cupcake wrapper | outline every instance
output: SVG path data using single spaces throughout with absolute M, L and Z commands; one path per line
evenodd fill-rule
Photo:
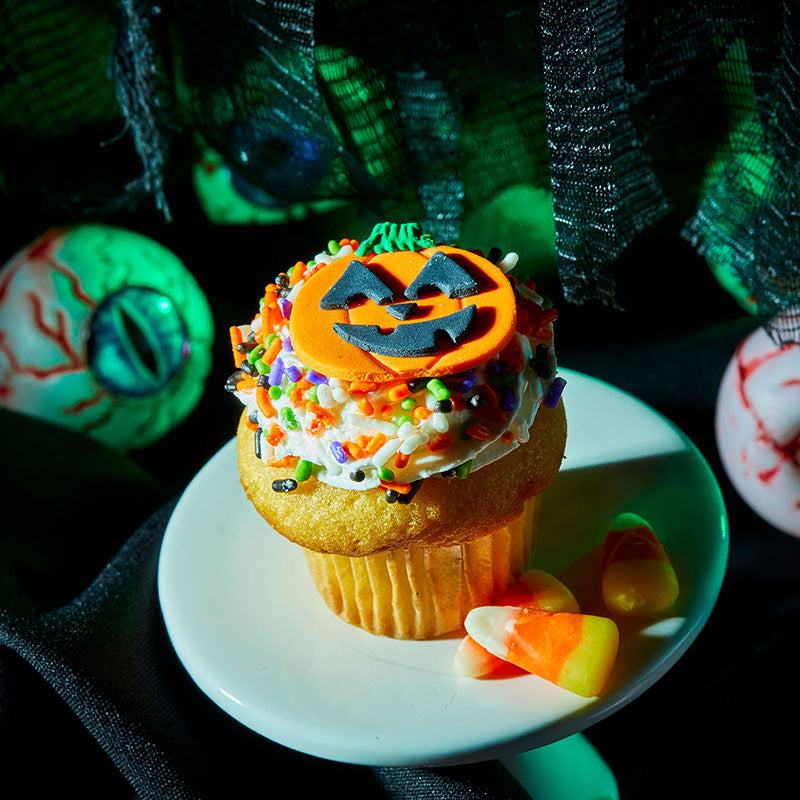
M 341 618 L 372 633 L 400 639 L 426 639 L 459 630 L 472 607 L 490 604 L 527 568 L 538 527 L 539 500 L 538 495 L 527 502 L 524 513 L 511 524 L 464 545 L 398 548 L 361 557 L 349 557 L 304 550 L 309 569 L 319 592 L 330 609 Z

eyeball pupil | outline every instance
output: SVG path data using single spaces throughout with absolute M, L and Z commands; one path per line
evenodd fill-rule
M 97 308 L 90 322 L 88 349 L 89 363 L 97 380 L 115 394 L 132 397 L 144 397 L 160 391 L 177 375 L 189 355 L 188 336 L 184 322 L 171 301 L 161 292 L 149 288 L 130 286 L 109 295 Z

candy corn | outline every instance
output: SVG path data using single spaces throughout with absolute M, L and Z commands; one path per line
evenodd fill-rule
M 545 571 L 534 569 L 523 574 L 498 600 L 498 605 L 532 608 L 541 610 L 579 612 L 578 604 L 572 592 L 559 580 Z M 508 663 L 489 652 L 477 643 L 467 634 L 460 644 L 455 657 L 455 667 L 457 674 L 463 677 L 481 677 L 494 672 Z
M 552 612 L 504 606 L 483 606 L 471 610 L 464 622 L 468 633 L 478 644 L 496 656 L 582 697 L 596 697 L 606 683 L 615 662 L 619 644 L 619 634 L 616 624 L 610 618 L 571 612 Z
M 604 541 L 601 562 L 601 580 L 603 601 L 610 614 L 628 616 L 646 616 L 655 614 L 668 608 L 676 601 L 679 593 L 679 585 L 675 571 L 663 547 L 650 526 L 642 517 L 632 513 L 624 513 L 614 519 Z

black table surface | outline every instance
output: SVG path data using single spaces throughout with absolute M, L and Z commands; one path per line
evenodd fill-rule
M 615 773 L 622 798 L 767 795 L 792 777 L 793 724 L 800 705 L 795 691 L 800 617 L 800 541 L 775 529 L 751 511 L 726 480 L 714 439 L 714 408 L 719 381 L 737 343 L 759 325 L 715 281 L 706 266 L 678 235 L 679 221 L 670 219 L 637 239 L 621 258 L 617 272 L 621 310 L 564 301 L 555 276 L 545 275 L 539 285 L 558 305 L 557 349 L 561 365 L 606 380 L 646 402 L 677 424 L 697 445 L 719 480 L 730 519 L 730 559 L 720 597 L 704 630 L 676 665 L 637 700 L 584 732 Z M 203 397 L 188 419 L 152 446 L 121 456 L 76 435 L 8 412 L 0 413 L 4 518 L 0 539 L 0 611 L 16 621 L 72 605 L 129 541 L 151 549 L 141 573 L 151 576 L 158 535 L 140 531 L 151 515 L 164 514 L 195 473 L 233 435 L 239 408 L 222 387 L 231 369 L 227 326 L 250 317 L 253 301 L 274 271 L 319 248 L 332 236 L 362 234 L 344 229 L 338 215 L 268 228 L 230 228 L 208 225 L 197 210 L 188 206 L 169 224 L 150 214 L 113 220 L 153 236 L 175 251 L 194 274 L 212 305 L 216 328 L 212 368 Z M 140 627 L 135 618 L 124 617 L 102 648 L 85 647 L 76 676 L 89 684 L 98 676 L 121 687 L 134 719 L 130 740 L 153 742 L 152 758 L 141 758 L 141 782 L 130 779 L 93 730 L 53 686 L 57 678 L 34 667 L 30 648 L 0 647 L 0 757 L 5 781 L 19 775 L 23 797 L 51 796 L 68 788 L 81 797 L 149 796 L 164 753 L 173 768 L 198 797 L 249 796 L 252 782 L 267 792 L 281 773 L 294 776 L 295 790 L 282 790 L 280 796 L 307 796 L 313 788 L 345 789 L 356 796 L 393 796 L 379 775 L 356 766 L 331 764 L 288 751 L 247 730 L 215 707 L 184 673 L 157 618 Z M 64 220 L 24 218 L 4 230 L 2 260 L 46 228 Z M 136 637 L 138 658 L 121 664 L 111 651 L 124 632 Z M 482 765 L 487 782 L 484 796 L 509 797 L 493 765 Z M 143 583 L 139 603 L 153 609 L 152 584 Z M 108 677 L 109 663 L 120 673 Z

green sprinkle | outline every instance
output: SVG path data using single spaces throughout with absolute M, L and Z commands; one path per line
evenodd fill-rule
M 546 296 L 543 296 L 541 306 L 543 310 L 550 309 L 553 305 L 552 299 Z
M 401 407 L 405 410 L 413 410 L 416 406 L 416 402 L 413 398 L 407 397 L 400 403 Z
M 294 430 L 298 428 L 299 424 L 297 421 L 291 408 L 287 406 L 280 409 L 280 417 L 287 429 Z
M 393 481 L 395 476 L 393 472 L 385 466 L 382 466 L 377 469 L 377 474 L 380 480 L 388 482 Z
M 316 385 L 312 385 L 307 392 L 308 397 L 313 403 L 318 404 L 318 400 L 317 387 Z
M 330 240 L 327 245 L 328 252 L 332 255 L 336 255 L 340 249 L 340 245 L 335 240 Z
M 438 378 L 434 378 L 429 381 L 428 382 L 426 387 L 434 396 L 436 400 L 442 400 L 450 398 L 450 391 Z
M 268 393 L 271 400 L 278 400 L 282 395 L 282 391 L 280 387 L 276 385 L 273 385 L 269 387 Z
M 248 354 L 247 358 L 250 364 L 254 364 L 263 355 L 264 351 L 264 347 L 259 346 L 255 348 Z
M 409 422 L 413 424 L 414 421 L 413 416 L 407 415 L 403 415 L 398 417 L 394 420 L 398 428 L 402 426 L 405 422 Z
M 270 366 L 264 363 L 261 359 L 257 359 L 253 365 L 259 374 L 263 375 L 270 373 Z
M 469 475 L 471 467 L 472 461 L 471 459 L 466 461 L 459 465 L 456 469 L 455 475 L 459 478 L 465 478 Z
M 300 459 L 297 463 L 295 473 L 295 479 L 299 482 L 303 482 L 307 480 L 311 477 L 313 465 L 309 460 Z
M 277 336 L 278 335 L 274 333 L 270 333 L 267 337 L 264 343 L 264 350 L 268 349 L 272 342 Z

